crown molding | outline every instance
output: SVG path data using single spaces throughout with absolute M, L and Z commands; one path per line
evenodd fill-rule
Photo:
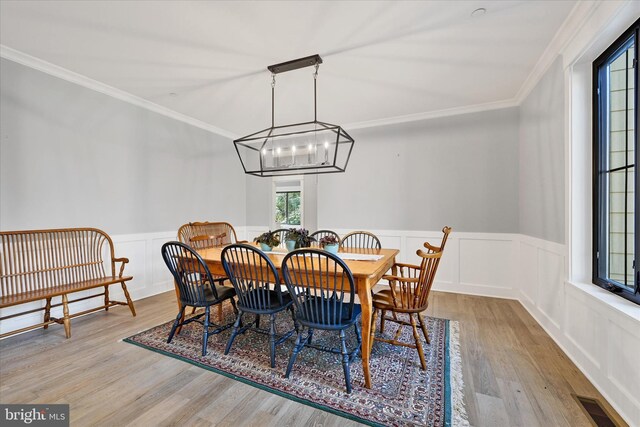
M 40 71 L 67 81 L 104 94 L 120 100 L 196 127 L 219 135 L 227 138 L 234 139 L 238 137 L 236 135 L 228 131 L 175 111 L 111 86 L 85 76 L 67 69 L 32 56 L 4 45 L 0 44 L 0 57 Z
M 235 139 L 239 137 L 231 132 L 159 105 L 124 91 L 72 71 L 1 44 L 0 45 L 0 57 L 23 65 L 101 93 L 174 119 L 231 139 Z M 346 129 L 356 129 L 389 125 L 458 115 L 518 106 L 514 99 L 500 101 L 426 112 L 360 122 L 343 125 Z
M 556 59 L 565 49 L 579 30 L 593 13 L 600 5 L 601 1 L 579 1 L 574 6 L 546 48 L 514 98 L 516 103 L 520 105 L 535 87 Z
M 585 19 L 584 23 L 567 45 L 562 52 L 565 69 L 581 61 L 592 61 L 624 31 L 640 16 L 640 3 L 636 0 L 612 0 L 599 3 L 597 8 Z
M 346 130 L 358 129 L 391 125 L 479 112 L 488 111 L 519 106 L 532 91 L 559 55 L 563 54 L 576 35 L 594 13 L 603 4 L 602 0 L 595 1 L 581 1 L 577 2 L 521 86 L 514 98 L 491 102 L 445 109 L 351 123 L 342 125 Z M 226 130 L 159 105 L 144 99 L 30 55 L 0 44 L 0 57 L 10 60 L 115 98 L 231 139 L 235 139 L 239 136 Z M 614 2 L 624 4 L 630 1 L 623 1 Z
M 457 107 L 446 109 L 405 115 L 367 121 L 358 122 L 342 125 L 343 128 L 349 130 L 374 127 L 391 125 L 431 119 L 440 118 L 459 115 L 514 107 L 519 106 L 514 99 L 509 99 L 493 102 Z

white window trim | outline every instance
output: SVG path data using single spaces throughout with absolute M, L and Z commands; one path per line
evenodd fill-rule
M 569 282 L 575 284 L 591 284 L 592 272 L 592 132 L 591 125 L 592 65 L 593 61 L 625 31 L 636 20 L 638 5 L 634 2 L 602 2 L 575 36 L 562 50 L 565 81 L 565 178 L 566 209 L 565 228 L 568 255 L 568 261 L 565 272 Z M 621 307 L 628 311 L 627 303 L 638 306 L 619 297 Z

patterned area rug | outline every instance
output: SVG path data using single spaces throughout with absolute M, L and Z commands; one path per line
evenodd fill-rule
M 268 336 L 251 331 L 237 337 L 229 354 L 224 356 L 224 349 L 230 334 L 230 330 L 209 337 L 207 357 L 201 357 L 202 326 L 194 322 L 185 326 L 180 334 L 175 336 L 171 344 L 166 343 L 172 322 L 168 322 L 131 336 L 123 341 L 176 358 L 299 402 L 369 425 L 416 426 L 467 426 L 462 390 L 463 386 L 459 351 L 458 322 L 437 318 L 426 318 L 431 341 L 430 345 L 424 345 L 427 370 L 421 371 L 417 350 L 375 342 L 370 361 L 372 389 L 365 389 L 360 356 L 351 365 L 353 392 L 347 395 L 339 356 L 306 348 L 299 354 L 289 379 L 283 377 L 295 340 L 295 335 L 277 347 L 276 368 L 270 369 L 268 346 Z M 314 343 L 335 347 L 339 345 L 338 333 L 314 331 Z M 288 313 L 281 313 L 277 320 L 278 331 L 285 332 L 293 327 Z M 405 327 L 400 339 L 413 343 L 412 329 Z M 232 321 L 234 316 L 229 304 L 225 304 L 224 321 Z M 398 326 L 389 323 L 384 334 L 391 338 Z M 349 331 L 349 349 L 355 344 L 355 335 L 352 327 Z M 261 323 L 269 325 L 266 317 Z M 252 318 L 245 314 L 246 321 Z

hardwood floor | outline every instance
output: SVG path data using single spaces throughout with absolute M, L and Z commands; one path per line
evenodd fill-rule
M 139 317 L 133 318 L 126 306 L 74 319 L 71 340 L 64 339 L 64 328 L 55 326 L 8 338 L 0 342 L 0 403 L 70 403 L 71 426 L 120 425 L 265 426 L 304 425 L 344 426 L 357 424 L 343 418 L 300 404 L 191 365 L 120 341 L 124 337 L 173 318 L 176 310 L 175 293 L 170 292 L 135 302 Z M 475 426 L 587 426 L 591 424 L 571 395 L 573 393 L 599 399 L 610 413 L 616 414 L 585 377 L 517 301 L 433 292 L 427 315 L 460 321 L 465 400 L 470 423 Z

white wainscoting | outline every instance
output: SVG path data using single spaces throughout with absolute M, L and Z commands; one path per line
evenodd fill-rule
M 632 426 L 640 426 L 640 366 L 637 359 L 640 354 L 640 307 L 591 284 L 575 284 L 566 280 L 567 260 L 566 246 L 527 236 L 519 235 L 519 242 L 517 274 L 519 291 L 518 299 L 523 305 L 625 420 Z
M 567 259 L 566 246 L 518 234 L 480 233 L 455 232 L 451 234 L 434 286 L 434 290 L 513 299 L 519 300 L 523 305 L 608 400 L 626 421 L 633 425 L 640 425 L 640 370 L 637 365 L 640 352 L 640 308 L 614 295 L 589 284 L 574 284 L 566 281 Z M 158 233 L 121 235 L 112 236 L 117 256 L 131 259 L 124 273 L 135 276 L 128 286 L 134 301 L 173 289 L 173 282 L 160 254 L 161 244 L 176 238 L 176 231 Z M 442 236 L 441 231 L 370 230 L 380 238 L 384 247 L 399 248 L 399 261 L 416 263 L 418 259 L 414 252 L 426 241 L 438 243 Z M 42 321 L 42 312 L 3 321 L 0 330 L 4 332 Z M 267 226 L 236 227 L 238 238 L 249 240 L 267 230 Z M 73 311 L 79 311 L 95 306 L 95 299 L 74 304 Z M 116 298 L 123 298 L 118 286 L 112 286 L 111 295 Z M 16 311 L 16 307 L 1 311 L 0 315 L 6 315 Z M 342 236 L 351 230 L 335 229 Z M 21 311 L 27 310 L 27 304 L 17 307 Z M 30 308 L 42 306 L 35 302 Z M 61 316 L 59 308 L 54 315 Z
M 513 299 L 517 298 L 516 273 L 518 243 L 518 235 L 490 233 L 467 233 L 454 231 L 450 236 L 434 285 L 435 290 L 487 296 L 494 296 Z M 442 231 L 437 231 L 368 230 L 380 238 L 383 247 L 400 249 L 399 262 L 419 263 L 416 251 L 422 247 L 425 240 L 437 245 L 442 240 Z M 250 240 L 267 230 L 266 226 L 249 226 L 244 229 L 246 239 Z M 353 230 L 330 228 L 342 236 Z

